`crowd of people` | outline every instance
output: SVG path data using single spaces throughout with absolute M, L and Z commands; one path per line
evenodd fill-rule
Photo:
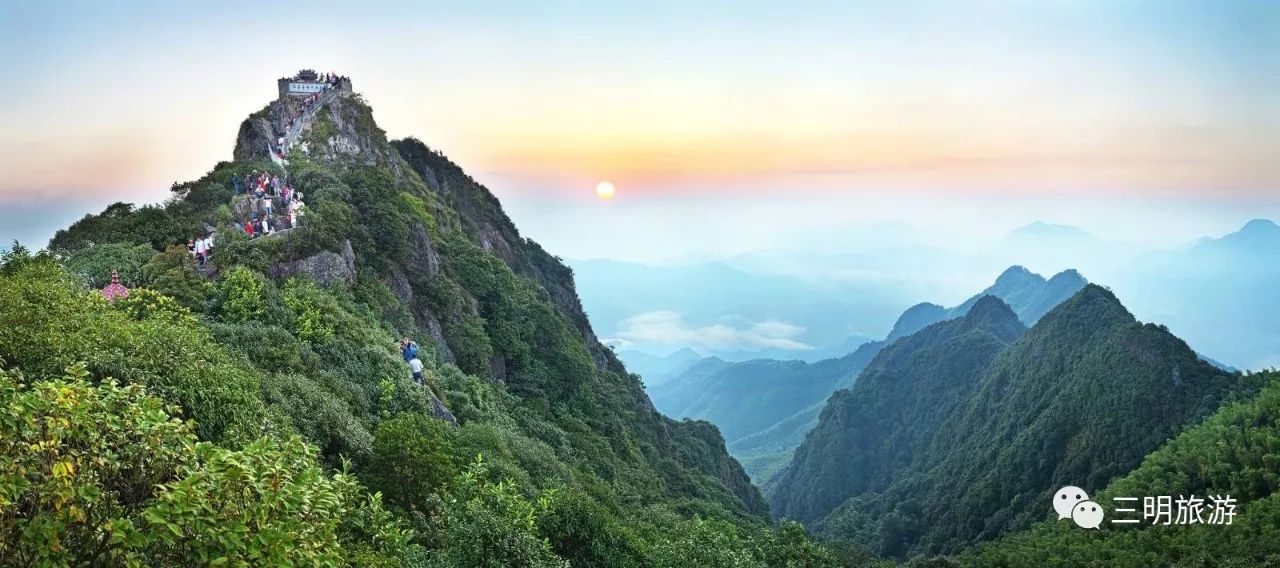
M 304 194 L 292 187 L 287 180 L 276 174 L 254 170 L 243 177 L 232 176 L 232 185 L 236 195 L 246 195 L 250 202 L 250 219 L 246 221 L 235 220 L 236 228 L 245 232 L 251 238 L 272 234 L 280 230 L 298 227 L 305 212 Z M 306 69 L 293 79 L 323 84 L 323 90 L 309 95 L 302 100 L 300 111 L 290 122 L 289 131 L 277 139 L 275 145 L 268 143 L 270 153 L 277 158 L 284 159 L 288 133 L 300 129 L 303 118 L 321 103 L 321 97 L 327 92 L 341 86 L 349 78 L 335 73 L 317 73 Z M 186 246 L 200 268 L 204 268 L 212 255 L 214 244 L 213 232 L 209 231 L 205 236 L 188 239 Z M 401 348 L 407 350 L 407 344 L 412 344 L 413 357 L 407 357 L 405 362 L 418 361 L 414 376 L 420 383 L 422 363 L 416 359 L 417 346 L 406 338 Z
M 188 239 L 186 246 L 189 252 L 195 257 L 198 267 L 204 268 L 208 259 L 212 256 L 214 245 L 213 233 L 207 233 L 204 237 L 200 237 Z
M 294 189 L 286 180 L 275 174 L 253 170 L 241 180 L 238 176 L 233 178 L 233 185 L 237 195 L 246 194 L 251 204 L 251 219 L 244 223 L 236 220 L 236 226 L 252 238 L 273 233 L 281 229 L 298 227 L 304 212 L 305 205 L 303 193 Z M 282 207 L 278 210 L 275 203 L 278 199 Z

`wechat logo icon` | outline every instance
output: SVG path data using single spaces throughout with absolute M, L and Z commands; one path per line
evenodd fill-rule
M 1105 515 L 1101 505 L 1091 500 L 1087 493 L 1081 488 L 1073 486 L 1066 486 L 1056 492 L 1053 498 L 1053 507 L 1059 519 L 1070 518 L 1080 527 L 1088 529 L 1095 529 L 1100 526 Z

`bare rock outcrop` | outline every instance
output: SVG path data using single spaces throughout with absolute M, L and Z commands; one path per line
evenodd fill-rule
M 307 276 L 317 283 L 325 286 L 339 284 L 348 288 L 354 285 L 356 279 L 355 256 L 350 241 L 344 241 L 343 247 L 340 253 L 329 251 L 323 251 L 296 261 L 276 264 L 269 267 L 269 272 L 273 278 L 283 279 L 298 275 Z

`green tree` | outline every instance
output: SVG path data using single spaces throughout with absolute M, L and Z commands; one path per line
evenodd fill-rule
M 242 323 L 262 317 L 266 311 L 266 304 L 264 298 L 264 291 L 266 284 L 262 277 L 253 271 L 241 265 L 228 271 L 219 284 L 219 312 L 224 320 L 233 323 Z
M 534 503 L 526 499 L 514 485 L 505 481 L 494 483 L 487 481 L 486 465 L 478 458 L 469 468 L 454 479 L 446 499 L 446 510 L 443 540 L 446 546 L 443 556 L 456 566 L 482 568 L 517 567 L 567 567 L 568 563 L 555 555 L 546 539 L 539 536 L 537 530 L 538 513 L 549 508 L 552 497 L 545 494 Z
M 146 286 L 161 293 L 171 297 L 187 308 L 197 311 L 204 311 L 207 296 L 212 288 L 208 282 L 197 273 L 194 257 L 182 246 L 176 245 L 168 248 L 163 252 L 155 255 L 142 267 L 143 281 Z
M 144 278 L 142 268 L 157 251 L 146 245 L 134 245 L 123 243 L 109 243 L 86 247 L 71 254 L 65 259 L 65 264 L 69 271 L 78 276 L 91 288 L 101 288 L 109 284 L 112 270 L 117 270 L 122 282 L 127 286 L 133 287 L 141 284 Z
M 452 457 L 452 445 L 449 428 L 443 421 L 415 413 L 405 413 L 380 423 L 374 434 L 373 448 L 367 476 L 373 488 L 381 491 L 388 503 L 404 509 L 422 509 L 430 500 L 431 495 L 440 491 L 457 474 Z

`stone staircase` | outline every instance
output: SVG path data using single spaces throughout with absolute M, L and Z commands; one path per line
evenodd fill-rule
M 333 88 L 321 93 L 314 104 L 305 112 L 292 120 L 285 129 L 284 141 L 281 151 L 287 155 L 289 150 L 296 145 L 304 128 L 316 115 L 319 111 L 344 92 L 349 92 L 339 88 Z M 272 162 L 283 169 L 288 165 L 287 159 L 279 156 L 274 152 L 269 150 L 268 154 Z
M 305 125 L 309 123 L 321 109 L 328 105 L 329 103 L 346 91 L 336 88 L 323 92 L 311 108 L 295 119 L 287 130 L 285 136 L 284 149 L 287 153 L 297 142 Z

